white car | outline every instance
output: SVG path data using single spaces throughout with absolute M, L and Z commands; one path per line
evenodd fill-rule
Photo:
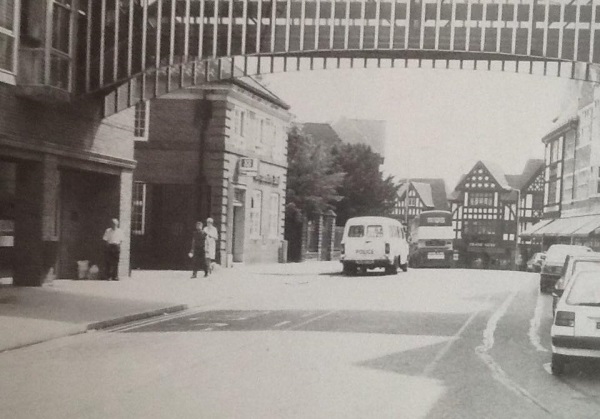
M 408 265 L 408 257 L 409 249 L 403 226 L 399 221 L 385 217 L 364 216 L 352 218 L 346 221 L 342 242 L 342 251 L 341 260 L 345 274 L 354 274 L 359 270 L 363 271 L 369 269 L 383 267 L 388 274 L 395 274 L 399 268 L 406 272 Z
M 558 375 L 562 374 L 568 361 L 573 358 L 600 358 L 600 272 L 583 270 L 576 273 L 568 284 L 557 304 L 553 324 L 551 328 L 552 350 L 552 361 L 551 368 L 553 374 Z

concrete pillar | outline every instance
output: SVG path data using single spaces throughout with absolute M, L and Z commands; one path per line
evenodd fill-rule
M 120 177 L 120 198 L 119 213 L 120 227 L 123 231 L 125 236 L 121 246 L 120 259 L 118 268 L 120 277 L 126 277 L 130 276 L 130 256 L 131 220 L 131 207 L 132 199 L 133 177 L 132 171 L 128 171 L 122 170 Z

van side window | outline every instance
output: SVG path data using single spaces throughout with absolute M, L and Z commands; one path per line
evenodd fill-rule
M 374 238 L 379 237 L 383 237 L 383 227 L 380 225 L 371 225 L 367 226 L 367 237 Z
M 349 226 L 348 237 L 363 237 L 364 235 L 364 226 L 360 225 Z

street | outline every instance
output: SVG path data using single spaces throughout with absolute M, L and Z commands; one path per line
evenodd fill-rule
M 178 313 L 122 325 L 110 329 L 57 339 L 0 354 L 0 402 L 4 418 L 389 418 L 593 418 L 600 409 L 600 368 L 597 363 L 570 364 L 564 377 L 556 378 L 549 373 L 550 352 L 551 296 L 538 294 L 538 274 L 505 271 L 412 269 L 390 276 L 375 271 L 352 277 L 341 276 L 341 263 L 271 265 L 238 278 L 211 277 L 209 290 L 219 288 L 218 301 Z

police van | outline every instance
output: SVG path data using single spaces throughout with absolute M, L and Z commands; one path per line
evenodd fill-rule
M 395 274 L 399 268 L 406 272 L 408 265 L 409 248 L 403 226 L 399 221 L 386 217 L 378 217 L 366 216 L 351 218 L 346 222 L 343 233 L 341 259 L 344 274 L 354 274 L 358 271 L 383 267 L 387 274 Z

